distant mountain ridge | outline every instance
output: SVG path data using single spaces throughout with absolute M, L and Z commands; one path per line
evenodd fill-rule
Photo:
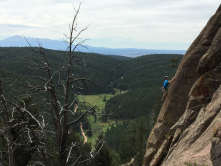
M 93 47 L 86 45 L 84 45 L 88 47 L 88 49 L 84 48 L 77 48 L 79 49 L 78 51 L 90 53 L 97 53 L 107 55 L 118 55 L 130 57 L 135 57 L 143 55 L 152 54 L 185 54 L 186 50 L 175 50 L 155 49 L 145 49 L 125 48 L 115 48 L 117 49 L 102 47 Z M 33 46 L 38 46 L 38 41 L 43 45 L 41 46 L 48 49 L 59 50 L 66 50 L 67 47 L 65 43 L 61 41 L 48 39 L 26 38 L 30 43 Z M 28 44 L 22 36 L 16 35 L 0 41 L 0 46 L 3 47 L 24 47 L 28 46 Z

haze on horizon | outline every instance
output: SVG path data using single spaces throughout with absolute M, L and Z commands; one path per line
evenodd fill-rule
M 36 1 L 32 0 L 22 0 L 18 1 L 14 0 L 0 0 L 0 26 L 1 30 L 0 35 L 0 40 L 2 40 L 15 35 L 22 35 L 35 38 L 44 38 L 58 40 L 62 40 L 63 36 L 63 33 L 68 33 L 68 26 L 71 22 L 75 14 L 72 5 L 77 8 L 81 2 L 81 8 L 78 20 L 79 30 L 92 23 L 87 30 L 81 36 L 82 38 L 91 39 L 85 44 L 96 47 L 123 48 L 165 49 L 182 50 L 186 50 L 200 32 L 210 18 L 215 13 L 221 2 L 217 0 L 184 0 L 166 0 L 168 1 L 160 0 L 120 0 L 122 1 L 114 0 L 74 0 L 65 0 L 61 1 L 55 0 L 49 0 L 45 1 L 41 0 Z

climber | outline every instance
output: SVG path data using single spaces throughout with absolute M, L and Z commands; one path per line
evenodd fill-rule
M 165 97 L 166 97 L 167 93 L 167 89 L 169 83 L 170 84 L 174 81 L 175 77 L 169 81 L 168 82 L 169 78 L 168 76 L 165 76 L 165 79 L 163 87 L 161 88 L 164 94 L 163 94 L 162 98 L 162 102 L 163 102 Z

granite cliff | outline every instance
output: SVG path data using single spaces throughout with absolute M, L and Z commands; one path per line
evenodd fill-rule
M 221 85 L 221 5 L 220 5 L 215 14 L 210 19 L 206 25 L 191 45 L 184 56 L 176 74 L 176 79 L 169 89 L 168 94 L 160 112 L 158 119 L 147 141 L 146 153 L 144 157 L 144 162 L 143 166 L 181 166 L 185 163 L 191 163 L 195 162 L 199 165 L 217 166 L 221 166 Z

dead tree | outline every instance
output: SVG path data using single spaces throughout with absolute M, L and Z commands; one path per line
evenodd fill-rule
M 82 147 L 83 142 L 73 142 L 69 144 L 69 137 L 72 131 L 72 125 L 79 123 L 82 118 L 87 114 L 97 116 L 96 106 L 91 107 L 80 115 L 79 117 L 76 117 L 77 107 L 85 102 L 78 102 L 71 94 L 75 89 L 76 86 L 80 92 L 81 89 L 88 89 L 87 83 L 90 83 L 99 86 L 86 78 L 76 78 L 73 70 L 73 66 L 79 67 L 85 64 L 85 60 L 75 54 L 75 50 L 79 47 L 84 47 L 85 40 L 78 42 L 73 46 L 74 42 L 78 41 L 80 34 L 86 30 L 88 26 L 78 32 L 77 29 L 77 18 L 80 9 L 80 5 L 73 19 L 72 23 L 69 27 L 70 31 L 69 35 L 64 34 L 66 38 L 68 59 L 63 61 L 60 65 L 54 66 L 51 65 L 40 43 L 39 44 L 39 48 L 34 48 L 28 43 L 31 49 L 43 57 L 42 64 L 37 63 L 29 59 L 24 59 L 29 63 L 28 70 L 42 71 L 42 75 L 33 76 L 38 82 L 37 86 L 25 81 L 23 82 L 11 79 L 11 86 L 18 84 L 20 86 L 24 87 L 24 91 L 16 96 L 17 101 L 23 102 L 22 106 L 17 104 L 16 102 L 11 101 L 3 96 L 0 97 L 0 101 L 5 104 L 6 107 L 10 107 L 10 109 L 14 110 L 20 115 L 19 124 L 23 124 L 26 135 L 29 142 L 35 142 L 36 153 L 32 155 L 36 159 L 29 165 L 38 165 L 51 166 L 51 157 L 56 154 L 58 155 L 60 166 L 66 166 L 70 165 L 72 166 L 90 161 L 96 156 L 102 147 L 103 143 L 101 140 L 99 149 L 91 150 L 88 159 L 82 160 L 81 151 L 78 157 L 73 158 L 72 151 L 74 147 Z M 22 99 L 23 95 L 33 99 L 32 105 L 38 106 L 45 109 L 41 113 L 41 115 L 36 117 L 29 109 L 30 109 Z M 56 147 L 48 147 L 47 136 L 49 134 L 54 136 L 56 141 Z M 51 118 L 54 123 L 51 127 L 46 120 L 46 116 Z M 63 75 L 66 74 L 66 78 L 65 83 L 60 81 L 60 75 Z M 63 94 L 60 95 L 58 87 L 62 87 Z M 34 125 L 30 124 L 30 120 L 34 121 Z M 55 77 L 57 78 L 58 82 L 55 82 Z M 55 154 L 51 152 L 55 150 Z M 11 146 L 9 145 L 9 151 Z M 11 157 L 13 158 L 13 152 Z
M 8 104 L 3 100 L 1 100 L 0 103 L 0 113 L 4 124 L 3 127 L 1 127 L 0 131 L 2 136 L 4 137 L 7 143 L 7 151 L 4 153 L 8 154 L 8 160 L 9 166 L 14 166 L 14 162 L 13 160 L 14 156 L 13 149 L 13 139 L 11 133 L 12 125 L 11 127 L 10 113 L 6 105 Z M 0 97 L 4 99 L 3 89 L 2 88 L 2 83 L 0 79 Z M 1 153 L 3 153 L 2 151 Z

